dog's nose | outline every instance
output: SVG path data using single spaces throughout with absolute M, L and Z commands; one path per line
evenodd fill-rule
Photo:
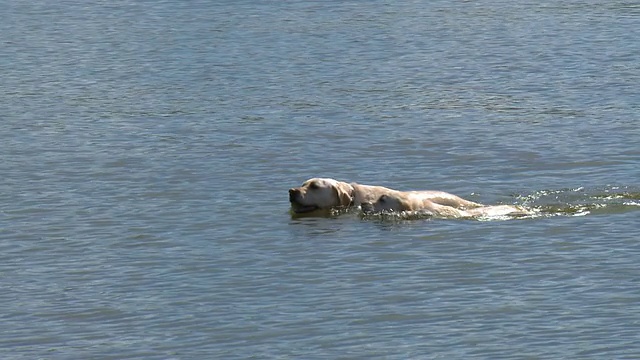
M 289 189 L 289 198 L 290 202 L 295 201 L 295 200 L 300 193 L 299 189 L 298 189 L 293 188 Z

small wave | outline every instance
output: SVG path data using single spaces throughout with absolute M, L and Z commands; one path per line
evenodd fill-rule
M 360 217 L 365 220 L 389 221 L 393 222 L 397 221 L 414 220 L 420 220 L 431 219 L 434 217 L 431 213 L 416 211 L 412 211 L 392 212 L 384 211 L 386 212 L 370 213 L 360 212 Z
M 394 222 L 412 220 L 452 219 L 472 220 L 481 221 L 494 221 L 533 218 L 538 216 L 538 210 L 532 210 L 531 214 L 519 214 L 509 215 L 505 214 L 487 215 L 476 216 L 458 217 L 436 216 L 430 212 L 420 211 L 386 212 L 372 213 L 367 213 L 361 212 L 360 217 L 365 220 L 372 220 L 388 222 Z
M 589 189 L 582 187 L 554 190 L 542 190 L 529 194 L 515 196 L 519 205 L 538 210 L 541 217 L 558 216 L 583 216 L 591 214 L 607 214 L 620 213 L 637 210 L 640 205 L 640 192 L 638 189 L 625 186 L 608 186 L 606 187 Z

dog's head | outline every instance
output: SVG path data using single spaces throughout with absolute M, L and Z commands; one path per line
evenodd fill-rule
M 402 196 L 398 195 L 390 194 L 382 194 L 376 201 L 372 203 L 366 203 L 362 204 L 362 208 L 365 213 L 395 212 L 409 211 L 414 209 L 410 201 Z
M 328 178 L 313 178 L 306 181 L 299 187 L 289 189 L 289 199 L 292 210 L 296 213 L 306 213 L 318 210 L 327 210 L 332 208 L 349 206 L 353 200 L 353 187 L 347 183 Z

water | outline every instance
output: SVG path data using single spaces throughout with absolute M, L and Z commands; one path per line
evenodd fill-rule
M 1 2 L 0 94 L 0 149 L 2 154 L 0 192 L 0 351 L 3 359 L 379 358 L 390 359 L 425 358 L 637 358 L 640 354 L 639 230 L 640 186 L 638 107 L 640 6 L 626 2 L 408 2 L 400 4 L 380 2 L 122 1 L 111 2 Z M 288 211 L 287 189 L 316 176 L 408 189 L 440 189 L 480 202 L 523 204 L 541 209 L 541 216 L 522 220 L 486 221 L 368 217 L 352 212 L 331 217 L 292 219 Z

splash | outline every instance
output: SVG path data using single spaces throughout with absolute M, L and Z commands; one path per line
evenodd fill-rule
M 561 216 L 584 216 L 592 214 L 609 214 L 622 213 L 630 211 L 635 211 L 640 209 L 640 189 L 625 186 L 605 186 L 607 187 L 588 189 L 583 187 L 554 190 L 542 190 L 526 195 L 515 195 L 518 204 L 536 210 L 540 217 Z
M 413 220 L 449 219 L 471 220 L 478 221 L 493 221 L 519 219 L 528 219 L 538 217 L 540 217 L 538 210 L 534 209 L 530 214 L 521 214 L 507 215 L 503 214 L 489 215 L 474 216 L 458 217 L 436 216 L 429 212 L 419 211 L 407 211 L 397 212 L 389 211 L 373 213 L 366 213 L 362 212 L 358 215 L 365 220 L 373 220 L 387 222 L 393 222 Z

